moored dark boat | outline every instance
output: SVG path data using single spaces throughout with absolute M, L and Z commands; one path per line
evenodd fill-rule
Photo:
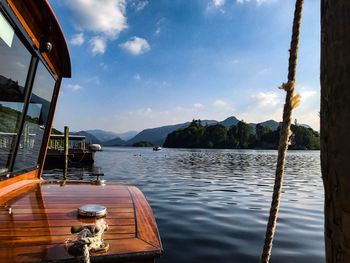
M 69 54 L 65 39 L 58 23 L 47 1 L 0 0 L 0 60 L 7 62 L 0 65 L 0 218 L 0 262 L 22 262 L 73 261 L 84 258 L 93 257 L 93 262 L 151 262 L 163 252 L 155 220 L 149 205 L 142 193 L 134 186 L 113 184 L 103 185 L 93 181 L 45 181 L 41 179 L 54 114 L 62 78 L 71 76 L 71 70 Z M 77 215 L 78 207 L 91 203 L 101 205 L 107 209 L 107 214 L 103 219 L 109 226 L 107 233 L 102 233 L 106 228 L 101 229 L 101 218 L 92 217 L 86 218 Z M 74 240 L 84 240 L 71 233 L 72 225 L 76 229 L 82 229 L 79 233 L 89 233 L 84 236 L 98 241 L 86 241 L 81 248 L 73 251 L 71 247 L 77 244 Z M 104 246 L 91 247 L 101 241 L 101 232 Z
M 77 135 L 69 135 L 69 144 L 68 155 L 67 157 L 70 164 L 90 164 L 94 163 L 95 156 L 96 150 L 86 145 L 85 141 L 86 137 Z M 48 149 L 46 155 L 45 163 L 45 167 L 64 167 L 65 162 L 64 139 L 65 139 L 64 135 L 52 135 L 51 133 Z

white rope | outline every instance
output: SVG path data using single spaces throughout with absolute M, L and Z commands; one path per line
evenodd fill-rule
M 69 250 L 78 251 L 83 257 L 84 263 L 90 263 L 90 252 L 96 252 L 108 249 L 108 244 L 104 242 L 102 236 L 105 230 L 107 232 L 108 226 L 106 222 L 103 218 L 96 221 L 95 225 L 90 225 L 79 227 L 77 232 L 72 226 L 72 232 L 77 234 L 77 240 L 71 241 L 72 245 Z

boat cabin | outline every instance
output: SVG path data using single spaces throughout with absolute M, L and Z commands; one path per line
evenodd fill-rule
M 87 144 L 86 141 L 86 137 L 78 135 L 71 135 L 67 136 L 68 139 L 67 146 L 68 144 L 68 150 L 67 157 L 65 154 L 66 136 L 58 134 L 51 134 L 49 139 L 49 143 L 46 155 L 44 168 L 56 168 L 64 167 L 65 163 L 65 158 L 68 158 L 69 165 L 93 164 L 95 159 L 95 154 L 97 150 L 93 147 L 91 147 L 95 145 Z
M 102 186 L 89 181 L 44 181 L 41 177 L 49 142 L 49 138 L 62 79 L 71 76 L 70 56 L 62 30 L 47 0 L 26 1 L 18 0 L 0 0 L 0 214 L 0 262 L 69 262 L 92 257 L 94 262 L 152 262 L 163 252 L 155 220 L 151 209 L 143 194 L 134 186 L 116 184 L 112 182 Z M 77 238 L 83 231 L 94 237 L 101 234 L 104 241 L 102 249 L 92 248 L 91 243 L 84 243 L 81 250 L 72 252 L 71 248 Z M 107 212 L 101 219 L 97 214 L 79 215 L 79 207 L 93 203 L 103 207 Z M 108 231 L 104 233 L 93 229 L 99 229 L 96 224 L 103 219 L 109 226 Z
M 87 149 L 86 140 L 86 136 L 76 135 L 69 135 L 68 138 L 69 142 L 68 140 L 69 149 L 76 149 L 85 150 Z M 64 150 L 65 141 L 65 137 L 64 135 L 56 134 L 51 134 L 50 136 L 48 149 L 52 149 L 60 151 Z

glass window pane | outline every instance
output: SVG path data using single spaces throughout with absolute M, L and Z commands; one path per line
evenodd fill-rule
M 9 163 L 15 145 L 15 140 L 20 125 L 19 121 L 24 105 L 24 87 L 30 64 L 31 59 L 31 55 L 14 33 L 13 29 L 7 22 L 3 15 L 0 12 L 0 29 L 3 31 L 0 35 L 0 113 L 0 174 L 7 172 L 10 164 Z
M 43 137 L 46 127 L 52 98 L 55 85 L 55 80 L 43 64 L 39 62 L 33 85 L 31 97 L 20 141 L 20 143 L 15 162 L 14 170 L 21 170 L 25 168 L 33 167 L 37 165 L 42 143 Z

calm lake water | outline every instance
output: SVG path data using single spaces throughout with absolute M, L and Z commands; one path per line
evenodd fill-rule
M 200 263 L 219 262 L 258 262 L 263 244 L 274 179 L 275 163 L 277 156 L 277 151 L 245 150 L 212 150 L 166 149 L 156 152 L 149 148 L 104 148 L 104 151 L 96 154 L 95 168 L 104 172 L 106 180 L 134 184 L 143 191 L 151 205 L 157 221 L 165 253 L 157 262 L 177 263 L 182 262 Z M 296 262 L 301 263 L 324 262 L 323 223 L 323 189 L 318 151 L 289 151 L 288 156 L 284 187 L 271 262 Z M 79 178 L 89 178 L 89 169 L 72 168 L 70 173 Z M 46 171 L 48 177 L 61 177 L 61 171 Z

